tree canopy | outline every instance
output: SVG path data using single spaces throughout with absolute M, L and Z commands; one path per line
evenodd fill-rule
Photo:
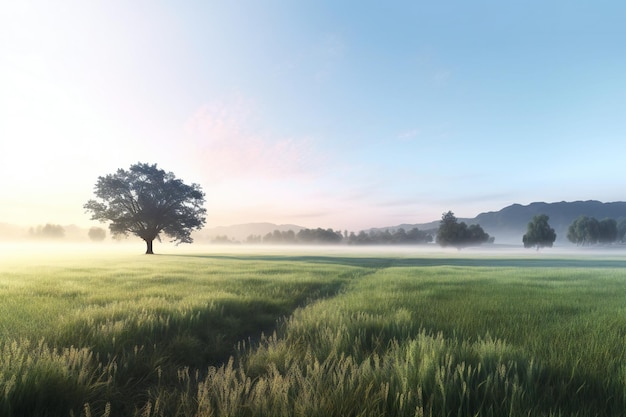
M 617 224 L 617 233 L 616 240 L 621 241 L 619 242 L 624 242 L 624 241 L 626 237 L 626 219 L 621 218 Z
M 569 241 L 578 245 L 592 245 L 598 243 L 606 244 L 615 242 L 618 238 L 619 231 L 616 219 L 607 218 L 599 221 L 593 217 L 580 216 L 569 225 L 567 236 Z
M 541 247 L 552 247 L 554 242 L 556 239 L 556 234 L 554 229 L 550 227 L 548 222 L 549 216 L 542 214 L 533 217 L 532 221 L 528 223 L 527 229 L 527 233 L 522 236 L 523 243 L 525 248 L 529 248 L 536 247 L 538 251 Z
M 186 185 L 172 173 L 158 168 L 156 164 L 136 163 L 127 170 L 118 169 L 116 173 L 98 177 L 94 192 L 98 200 L 89 200 L 83 207 L 92 214 L 92 219 L 109 223 L 110 232 L 115 236 L 133 234 L 144 240 L 147 246 L 146 254 L 153 254 L 153 241 L 160 238 L 161 232 L 170 237 L 174 243 L 192 243 L 190 235 L 193 230 L 200 229 L 205 223 L 204 193 L 198 184 Z
M 99 227 L 91 227 L 88 232 L 88 234 L 89 238 L 93 241 L 103 241 L 106 237 L 106 231 L 103 229 Z
M 436 242 L 443 247 L 450 246 L 460 249 L 469 246 L 479 245 L 490 240 L 489 234 L 485 233 L 480 225 L 474 224 L 469 226 L 464 222 L 459 223 L 453 212 L 449 211 L 442 215 L 442 219 L 437 233 Z

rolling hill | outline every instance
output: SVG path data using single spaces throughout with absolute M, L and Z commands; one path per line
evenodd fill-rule
M 508 237 L 517 234 L 519 242 L 526 231 L 527 225 L 534 215 L 545 214 L 550 218 L 549 223 L 555 230 L 557 234 L 557 241 L 565 242 L 569 225 L 577 218 L 583 215 L 598 219 L 611 218 L 618 220 L 626 217 L 626 202 L 615 202 L 603 203 L 599 201 L 592 200 L 588 201 L 562 202 L 551 203 L 537 202 L 525 206 L 516 204 L 504 208 L 497 212 L 480 213 L 474 220 L 482 226 L 487 232 L 496 236 Z
M 578 217 L 584 215 L 600 220 L 608 217 L 618 220 L 626 218 L 626 202 L 611 202 L 605 203 L 593 200 L 587 201 L 561 202 L 548 203 L 536 202 L 526 205 L 514 204 L 497 211 L 482 213 L 473 218 L 458 219 L 469 224 L 480 224 L 485 231 L 496 238 L 496 243 L 521 243 L 522 236 L 526 232 L 528 223 L 535 215 L 546 214 L 550 218 L 549 223 L 555 230 L 557 234 L 557 242 L 567 242 L 566 236 L 569 225 Z M 434 229 L 438 227 L 439 221 L 413 225 L 401 225 L 406 229 L 412 227 L 417 227 L 424 230 Z

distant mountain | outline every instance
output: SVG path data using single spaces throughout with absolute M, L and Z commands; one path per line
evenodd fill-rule
M 474 220 L 482 226 L 488 234 L 490 229 L 494 234 L 499 233 L 505 236 L 512 234 L 516 234 L 519 240 L 526 231 L 527 225 L 534 215 L 545 214 L 549 216 L 549 223 L 555 230 L 557 234 L 557 241 L 566 241 L 567 229 L 574 220 L 580 216 L 594 217 L 599 220 L 606 218 L 612 218 L 618 220 L 626 217 L 626 202 L 611 202 L 605 203 L 593 200 L 587 201 L 563 202 L 548 203 L 537 202 L 524 206 L 517 204 L 506 207 L 497 212 L 480 213 Z
M 263 236 L 276 230 L 283 232 L 290 230 L 292 230 L 296 233 L 305 228 L 301 226 L 290 224 L 283 224 L 279 225 L 271 223 L 247 223 L 228 226 L 221 226 L 210 228 L 206 228 L 193 234 L 195 242 L 210 241 L 220 236 L 227 236 L 229 239 L 244 242 L 249 235 Z
M 569 225 L 578 217 L 584 215 L 601 220 L 608 217 L 618 220 L 626 217 L 626 202 L 611 202 L 605 203 L 593 200 L 587 201 L 563 202 L 546 203 L 542 202 L 535 202 L 528 205 L 513 204 L 498 211 L 481 213 L 474 218 L 459 218 L 459 221 L 463 221 L 469 224 L 479 224 L 486 232 L 495 237 L 496 243 L 521 243 L 522 236 L 526 233 L 527 225 L 535 215 L 544 214 L 549 216 L 549 224 L 557 232 L 557 242 L 567 242 L 566 236 Z M 420 224 L 395 226 L 387 229 L 393 230 L 402 227 L 408 230 L 413 227 L 417 227 L 421 230 L 437 230 L 440 221 Z

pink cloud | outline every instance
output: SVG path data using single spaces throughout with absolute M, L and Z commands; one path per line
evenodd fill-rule
M 258 127 L 254 105 L 251 101 L 238 98 L 229 102 L 216 102 L 202 106 L 190 118 L 184 126 L 195 157 L 212 179 L 227 178 L 281 178 L 305 175 L 314 168 L 317 157 L 310 140 L 291 137 L 274 137 L 271 132 L 263 131 Z

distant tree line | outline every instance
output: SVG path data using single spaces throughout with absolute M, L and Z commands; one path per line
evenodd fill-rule
M 66 230 L 62 225 L 47 223 L 48 224 L 30 227 L 28 231 L 29 237 L 35 239 L 45 239 L 58 240 L 67 238 Z M 88 238 L 93 241 L 103 241 L 107 236 L 106 230 L 100 227 L 91 227 L 87 233 Z M 76 234 L 72 235 L 70 226 L 70 239 L 77 237 Z
M 351 245 L 376 245 L 399 244 L 420 244 L 429 243 L 433 241 L 432 235 L 417 228 L 413 228 L 407 232 L 404 228 L 400 228 L 394 231 L 386 230 L 361 231 L 357 234 L 353 232 L 348 233 L 347 231 L 342 232 L 329 229 L 315 228 L 317 229 L 302 229 L 296 233 L 292 230 L 284 231 L 275 230 L 263 236 L 259 235 L 249 235 L 244 243 L 251 244 L 338 244 L 343 243 Z M 212 241 L 221 243 L 232 242 L 225 236 L 214 238 Z
M 469 225 L 457 219 L 451 210 L 443 214 L 435 236 L 429 232 L 414 228 L 407 231 L 402 227 L 395 230 L 386 229 L 355 232 L 342 232 L 331 229 L 302 229 L 296 233 L 292 230 L 284 231 L 275 230 L 265 235 L 249 235 L 244 243 L 251 244 L 333 244 L 366 245 L 404 245 L 427 244 L 434 241 L 441 246 L 460 249 L 485 243 L 494 243 L 495 238 L 486 233 L 478 223 Z M 613 219 L 606 219 L 599 221 L 593 217 L 581 216 L 569 226 L 567 238 L 572 242 L 580 245 L 607 244 L 626 241 L 626 219 L 621 219 L 620 223 Z M 533 248 L 552 247 L 556 239 L 555 230 L 548 224 L 549 218 L 546 214 L 535 215 L 528 225 L 527 230 L 522 239 L 525 248 Z M 215 243 L 240 243 L 223 236 L 218 236 L 211 241 Z
M 362 231 L 357 234 L 351 232 L 347 239 L 347 244 L 360 245 L 366 245 L 371 244 L 375 245 L 384 244 L 382 245 L 393 244 L 407 245 L 416 244 L 425 244 L 433 241 L 433 237 L 430 233 L 414 228 L 410 229 L 408 232 L 403 228 L 399 228 L 392 232 L 387 229 L 385 230 L 373 230 L 368 232 Z
M 211 239 L 211 243 L 216 244 L 224 244 L 241 243 L 230 239 L 227 235 L 219 235 Z
M 29 229 L 29 236 L 33 238 L 52 239 L 59 239 L 65 237 L 65 229 L 60 225 L 47 223 L 43 226 L 40 225 Z
M 581 216 L 571 223 L 568 228 L 567 239 L 571 242 L 581 246 L 585 246 L 599 244 L 610 244 L 618 241 L 623 242 L 626 232 L 626 220 L 622 219 L 619 224 L 615 219 L 608 218 L 598 221 L 595 217 Z
M 266 244 L 332 244 L 341 243 L 343 239 L 341 232 L 328 229 L 316 228 L 318 229 L 300 229 L 297 233 L 292 230 L 284 231 L 275 230 L 266 234 L 265 236 L 257 235 L 251 235 L 246 238 L 246 243 L 255 244 L 261 243 Z

